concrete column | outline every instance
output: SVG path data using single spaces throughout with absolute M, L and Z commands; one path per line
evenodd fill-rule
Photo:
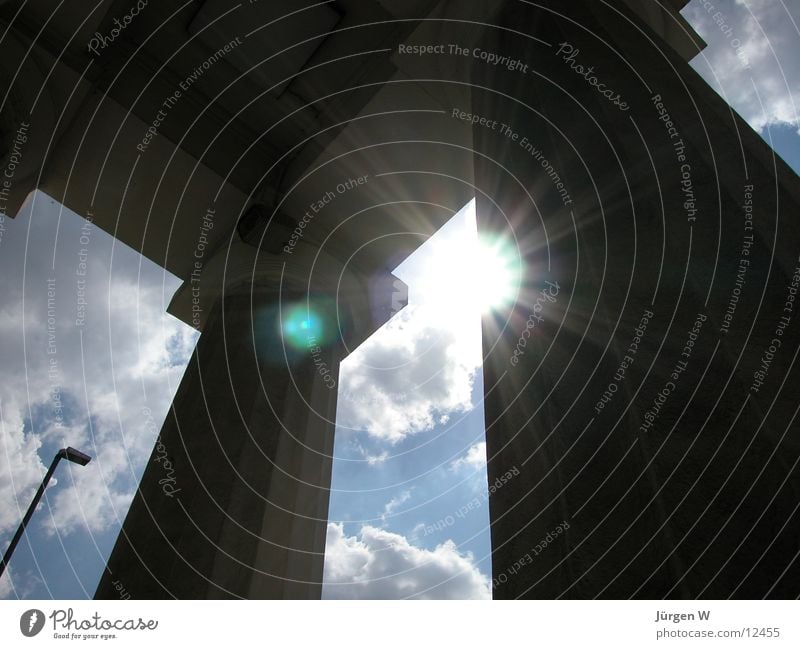
M 799 567 L 791 564 L 800 524 L 793 513 L 800 488 L 794 466 L 799 444 L 788 428 L 797 408 L 788 388 L 798 377 L 793 358 L 799 338 L 795 312 L 769 371 L 769 386 L 753 390 L 755 374 L 776 333 L 798 262 L 796 218 L 800 198 L 796 177 L 781 161 L 767 167 L 767 147 L 688 66 L 685 61 L 621 3 L 506 3 L 479 46 L 529 64 L 528 72 L 473 66 L 473 112 L 508 125 L 508 132 L 474 129 L 478 228 L 507 236 L 520 249 L 524 274 L 521 300 L 502 318 L 486 318 L 484 332 L 488 472 L 490 485 L 516 466 L 521 472 L 491 496 L 494 598 L 761 597 L 794 597 Z M 749 222 L 745 213 L 748 187 L 756 206 Z M 749 260 L 744 285 L 737 285 L 743 256 Z M 734 317 L 726 321 L 734 295 L 737 299 Z M 537 40 L 501 29 L 525 31 Z
M 291 349 L 280 334 L 279 317 L 288 313 L 280 307 L 277 291 L 245 284 L 226 292 L 213 309 L 177 393 L 95 597 L 116 598 L 115 580 L 119 580 L 134 598 L 318 598 L 320 594 L 331 469 L 339 348 Z M 294 302 L 283 295 L 284 306 Z

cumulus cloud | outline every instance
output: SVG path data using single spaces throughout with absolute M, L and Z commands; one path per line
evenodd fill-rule
M 4 578 L 0 578 L 0 599 L 6 599 L 12 594 L 13 590 L 13 575 L 9 574 L 7 577 L 4 573 Z M 7 568 L 7 571 L 10 571 L 10 568 Z
M 69 532 L 84 526 L 94 532 L 103 531 L 119 523 L 130 504 L 138 475 L 152 448 L 157 430 L 182 374 L 197 335 L 189 328 L 163 312 L 159 287 L 114 283 L 109 303 L 102 306 L 112 324 L 112 335 L 103 342 L 93 339 L 88 342 L 85 358 L 96 353 L 102 368 L 89 361 L 97 371 L 77 382 L 85 391 L 83 412 L 78 422 L 84 435 L 71 434 L 72 446 L 77 440 L 96 458 L 90 471 L 68 465 L 72 479 L 68 488 L 61 490 L 55 498 L 54 516 L 48 529 Z M 139 312 L 135 316 L 129 311 L 132 298 L 139 300 Z M 64 372 L 68 376 L 81 362 L 77 357 Z M 171 353 L 170 347 L 180 351 Z
M 42 586 L 42 579 L 31 571 L 26 571 L 21 575 L 13 566 L 8 565 L 0 580 L 0 599 L 8 599 L 12 598 L 21 599 L 33 599 L 36 589 Z
M 486 445 L 484 441 L 471 446 L 463 456 L 451 462 L 450 466 L 451 470 L 456 471 L 463 467 L 467 467 L 473 470 L 480 469 L 486 465 Z
M 800 130 L 800 59 L 796 53 L 798 39 L 797 26 L 800 16 L 790 3 L 767 0 L 715 0 L 710 11 L 698 0 L 694 0 L 681 12 L 709 45 L 692 63 L 695 68 L 756 130 L 761 131 L 771 125 L 790 125 Z
M 38 516 L 33 525 L 48 533 L 101 532 L 118 526 L 124 516 L 142 470 L 198 334 L 164 312 L 166 303 L 179 281 L 66 209 L 37 192 L 31 213 L 20 214 L 12 223 L 7 221 L 1 260 L 5 281 L 0 298 L 0 379 L 3 385 L 0 406 L 0 491 L 0 539 L 9 539 L 58 447 L 75 446 L 94 457 L 86 468 L 62 462 L 55 479 L 59 489 L 49 492 L 51 516 Z M 76 326 L 78 279 L 86 279 L 85 324 Z M 77 275 L 79 248 L 87 248 L 86 276 Z M 89 243 L 80 243 L 81 227 L 87 228 Z M 60 220 L 57 240 L 55 223 Z
M 340 400 L 337 421 L 340 427 L 366 431 L 372 436 L 395 444 L 409 435 L 428 430 L 447 418 L 448 413 L 466 411 L 472 409 L 471 392 L 476 370 L 480 362 L 480 348 L 473 345 L 458 327 L 452 327 L 452 319 L 443 325 L 441 316 L 425 306 L 409 305 L 349 356 L 342 364 L 343 382 L 349 393 L 360 395 L 358 399 Z
M 24 433 L 21 409 L 16 403 L 6 400 L 0 403 L 0 459 L 3 469 L 0 473 L 0 500 L 4 505 L 0 510 L 0 534 L 16 528 L 28 506 L 30 498 L 40 482 L 47 469 L 37 454 L 42 442 L 37 436 Z
M 342 524 L 334 523 L 328 525 L 323 597 L 327 599 L 491 599 L 489 579 L 478 570 L 470 553 L 461 554 L 451 540 L 429 550 L 412 545 L 403 535 L 364 525 L 357 536 L 346 536 Z
M 472 386 L 482 362 L 480 305 L 474 294 L 475 259 L 468 252 L 476 249 L 478 239 L 474 199 L 465 206 L 400 265 L 393 272 L 409 286 L 409 304 L 346 358 L 341 366 L 341 390 L 337 414 L 337 424 L 341 430 L 366 431 L 373 441 L 396 444 L 407 437 L 448 423 L 452 414 L 472 410 Z

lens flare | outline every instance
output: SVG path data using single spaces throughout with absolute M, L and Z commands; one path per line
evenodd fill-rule
M 335 320 L 331 322 L 326 309 L 322 306 L 310 302 L 293 305 L 284 311 L 282 319 L 282 331 L 284 339 L 291 348 L 298 350 L 304 350 L 314 346 L 327 344 L 333 337 L 335 329 Z

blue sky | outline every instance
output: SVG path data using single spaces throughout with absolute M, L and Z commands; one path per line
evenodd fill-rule
M 800 3 L 781 0 L 691 0 L 681 13 L 708 44 L 706 49 L 692 61 L 692 66 L 777 152 L 796 171 L 800 171 Z
M 395 270 L 395 274 L 409 286 L 409 304 L 344 361 L 341 368 L 325 573 L 324 598 L 490 598 L 489 577 L 491 570 L 481 367 L 480 293 L 466 266 L 477 261 L 472 251 L 478 241 L 473 200 Z
M 9 598 L 91 598 L 162 422 L 196 340 L 196 332 L 164 312 L 179 283 L 178 279 L 38 191 L 14 220 L 3 217 L 0 240 L 0 386 L 0 547 L 5 549 L 57 449 L 70 445 L 94 457 L 85 468 L 62 461 L 0 584 L 0 595 Z M 79 296 L 87 303 L 79 307 Z
M 0 598 L 91 598 L 140 475 L 197 338 L 195 331 L 164 313 L 179 280 L 86 222 L 38 192 L 16 218 L 0 221 L 0 487 L 0 547 L 4 549 L 55 451 L 66 444 L 86 451 L 95 458 L 86 468 L 63 463 L 0 585 Z M 324 597 L 489 597 L 489 545 L 478 316 L 461 290 L 458 275 L 470 272 L 448 255 L 474 233 L 467 209 L 395 271 L 410 287 L 410 305 L 342 364 Z M 800 33 L 800 6 L 773 0 L 694 0 L 682 11 L 709 45 L 691 64 L 796 170 L 800 170 Z M 76 326 L 79 253 L 87 248 L 86 323 Z M 55 277 L 55 352 L 48 355 L 48 282 Z M 62 421 L 57 422 L 53 387 L 60 389 Z M 451 301 L 446 309 L 436 308 L 447 285 Z M 720 11 L 731 30 L 720 29 L 715 13 Z M 52 380 L 46 371 L 54 357 L 57 369 Z
M 449 316 L 426 308 L 442 298 L 441 261 L 464 244 L 462 237 L 472 229 L 465 209 L 395 271 L 409 285 L 410 304 L 398 323 L 392 321 L 344 363 L 340 383 L 346 394 L 367 394 L 361 404 L 340 399 L 326 565 L 325 597 L 450 597 L 477 598 L 489 596 L 477 583 L 491 572 L 485 468 L 481 372 L 478 365 L 471 376 L 472 397 L 468 404 L 462 399 L 465 377 L 450 371 L 450 380 L 434 382 L 450 398 L 430 399 L 429 376 L 437 376 L 434 367 L 455 367 L 453 357 L 443 354 L 438 361 L 418 352 L 453 345 L 450 335 L 463 336 L 462 359 L 480 348 L 478 314 L 451 307 Z M 775 2 L 718 1 L 713 11 L 706 11 L 710 4 L 694 0 L 683 12 L 709 45 L 691 64 L 790 164 L 800 171 L 800 127 L 794 102 L 800 89 L 800 38 L 793 23 Z M 451 290 L 468 302 L 470 296 L 458 293 L 459 274 L 469 273 L 462 256 L 460 265 L 446 278 Z M 731 48 L 732 36 L 719 28 L 722 12 L 727 23 L 734 25 L 739 41 Z M 390 389 L 415 396 L 397 404 L 388 395 Z M 394 368 L 391 381 L 382 375 L 381 365 Z M 470 287 L 474 277 L 461 278 Z M 448 418 L 444 424 L 431 415 Z

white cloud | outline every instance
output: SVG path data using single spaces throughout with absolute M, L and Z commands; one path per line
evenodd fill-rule
M 23 433 L 22 411 L 17 404 L 7 401 L 0 402 L 0 465 L 3 469 L 0 473 L 0 500 L 4 505 L 0 509 L 0 533 L 11 531 L 17 527 L 27 507 L 47 468 L 42 462 L 37 453 L 42 443 L 37 436 Z
M 365 447 L 356 440 L 351 440 L 352 448 L 367 462 L 369 466 L 373 466 L 383 464 L 389 457 L 389 453 L 386 449 L 377 453 L 373 453 L 364 448 Z M 341 412 L 341 405 L 339 408 Z
M 341 390 L 336 424 L 342 430 L 365 431 L 375 439 L 395 444 L 407 437 L 448 423 L 452 414 L 472 410 L 472 389 L 476 373 L 482 362 L 480 310 L 469 290 L 473 288 L 476 260 L 463 252 L 474 249 L 477 242 L 474 200 L 470 202 L 393 271 L 409 285 L 409 304 L 345 359 L 341 366 Z
M 388 517 L 392 516 L 402 504 L 411 499 L 411 490 L 403 490 L 398 496 L 394 496 L 389 502 L 385 504 L 383 514 L 382 512 L 381 519 L 385 525 Z
M 762 131 L 769 125 L 787 124 L 800 130 L 800 58 L 796 55 L 799 37 L 796 26 L 800 15 L 791 16 L 789 3 L 766 0 L 715 0 L 712 11 L 707 11 L 699 0 L 693 0 L 682 13 L 709 45 L 693 62 L 694 68 L 757 130 Z M 713 18 L 718 11 L 723 18 Z
M 22 578 L 15 567 L 8 565 L 0 580 L 0 599 L 7 599 L 13 597 L 20 600 L 31 599 L 36 589 L 42 585 L 42 581 L 40 577 L 36 575 L 31 571 L 27 571 Z
M 2 577 L 0 577 L 0 599 L 6 599 L 14 592 L 13 583 L 14 576 L 13 578 L 12 568 L 8 565 Z
M 136 479 L 151 451 L 157 431 L 179 381 L 197 334 L 165 312 L 165 304 L 178 281 L 95 227 L 91 229 L 88 257 L 86 322 L 81 333 L 76 326 L 76 271 L 82 219 L 67 211 L 61 212 L 58 241 L 54 235 L 59 206 L 39 192 L 34 202 L 34 215 L 21 214 L 13 221 L 7 221 L 1 260 L 5 283 L 0 301 L 3 305 L 0 320 L 0 379 L 3 385 L 0 442 L 0 496 L 0 540 L 7 539 L 20 520 L 18 507 L 24 512 L 56 449 L 69 445 L 85 451 L 94 458 L 85 468 L 62 461 L 56 474 L 59 489 L 50 494 L 52 516 L 39 513 L 31 526 L 50 533 L 103 532 L 120 524 L 136 486 Z M 52 387 L 59 388 L 64 405 L 62 422 L 58 422 Z M 55 303 L 49 314 L 47 304 L 47 280 L 55 278 Z M 54 353 L 48 353 L 48 316 L 54 317 Z M 152 414 L 152 420 L 143 414 L 147 407 Z M 47 373 L 53 361 L 57 371 Z
M 375 455 L 364 452 L 364 458 L 370 466 L 384 463 L 389 456 L 388 451 L 384 451 Z
M 423 306 L 409 305 L 349 356 L 342 364 L 342 383 L 350 394 L 358 394 L 360 398 L 340 400 L 336 423 L 341 427 L 367 431 L 373 437 L 395 443 L 410 435 L 431 429 L 449 413 L 466 411 L 472 409 L 471 394 L 476 370 L 480 362 L 480 347 L 473 344 L 469 330 L 466 335 L 457 327 L 448 326 L 432 309 Z
M 328 526 L 323 597 L 327 599 L 491 599 L 489 579 L 478 570 L 470 553 L 462 554 L 451 540 L 430 550 L 413 546 L 405 536 L 364 525 L 357 536 L 346 536 L 342 525 L 335 523 Z
M 486 445 L 484 441 L 471 446 L 463 456 L 451 462 L 450 466 L 451 470 L 456 471 L 464 467 L 468 467 L 474 470 L 480 469 L 486 465 Z

